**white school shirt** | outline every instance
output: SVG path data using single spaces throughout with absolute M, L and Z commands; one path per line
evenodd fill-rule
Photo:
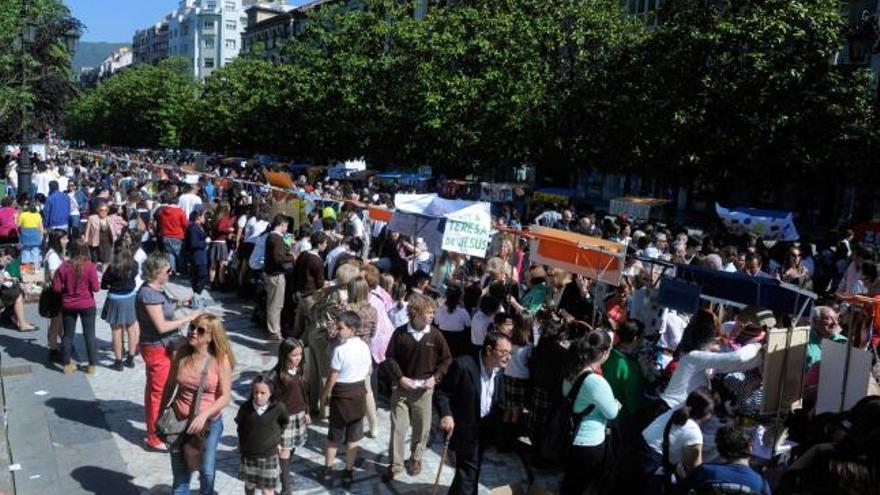
M 339 372 L 337 382 L 342 383 L 353 383 L 364 381 L 369 374 L 372 362 L 370 351 L 368 345 L 361 339 L 356 337 L 352 337 L 336 347 L 333 352 L 330 365 L 331 369 Z
M 673 426 L 670 431 L 669 438 L 669 462 L 674 465 L 679 464 L 682 460 L 682 454 L 685 447 L 703 444 L 703 437 L 699 425 L 689 418 L 683 426 Z M 642 432 L 642 436 L 646 444 L 652 448 L 655 452 L 663 454 L 663 436 L 665 429 L 675 410 L 669 410 L 659 416 Z
M 460 332 L 471 326 L 471 318 L 466 309 L 461 306 L 457 306 L 450 314 L 446 306 L 440 306 L 437 310 L 435 315 L 434 322 L 439 329 L 446 332 Z

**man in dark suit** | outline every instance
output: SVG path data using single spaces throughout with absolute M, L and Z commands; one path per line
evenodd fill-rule
M 483 452 L 500 431 L 504 396 L 503 369 L 510 360 L 511 342 L 505 335 L 492 331 L 486 337 L 479 356 L 463 355 L 455 360 L 434 395 L 441 413 L 440 428 L 451 436 L 449 448 L 455 453 L 455 475 L 448 495 L 476 495 L 478 491 L 478 482 Z

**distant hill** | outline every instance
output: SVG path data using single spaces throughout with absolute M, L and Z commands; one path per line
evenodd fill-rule
M 124 46 L 129 46 L 130 43 L 87 42 L 79 42 L 77 46 L 73 61 L 73 69 L 75 73 L 79 72 L 80 68 L 85 67 L 95 67 L 101 64 L 103 60 L 117 49 Z

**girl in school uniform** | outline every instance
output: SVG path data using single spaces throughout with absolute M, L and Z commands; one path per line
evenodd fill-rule
M 254 495 L 258 487 L 263 495 L 274 495 L 279 479 L 279 458 L 278 453 L 283 432 L 287 425 L 288 419 L 287 411 L 283 404 L 272 400 L 272 381 L 259 374 L 253 381 L 251 400 L 241 406 L 236 417 L 237 429 L 241 459 L 239 473 L 239 479 L 245 483 L 245 494 Z
M 271 378 L 275 387 L 277 400 L 285 405 L 288 415 L 288 423 L 282 434 L 281 441 L 281 449 L 279 453 L 281 474 L 282 495 L 291 495 L 293 491 L 293 477 L 289 470 L 289 465 L 295 449 L 305 445 L 307 438 L 307 426 L 312 422 L 308 412 L 309 396 L 308 378 L 305 373 L 303 354 L 304 348 L 303 343 L 298 339 L 290 337 L 282 341 L 279 347 L 277 363 L 273 369 Z

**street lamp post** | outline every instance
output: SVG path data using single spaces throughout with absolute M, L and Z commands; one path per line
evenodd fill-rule
M 17 169 L 18 179 L 18 191 L 26 193 L 30 197 L 30 190 L 32 171 L 32 166 L 30 160 L 30 140 L 28 120 L 28 106 L 24 104 L 21 111 L 21 129 L 19 164 Z M 15 46 L 20 50 L 22 70 L 22 89 L 26 89 L 28 85 L 27 56 L 27 46 L 35 41 L 37 32 L 37 27 L 33 23 L 29 22 L 27 8 L 28 1 L 23 1 L 22 10 L 23 18 L 26 23 L 22 33 L 15 41 Z

